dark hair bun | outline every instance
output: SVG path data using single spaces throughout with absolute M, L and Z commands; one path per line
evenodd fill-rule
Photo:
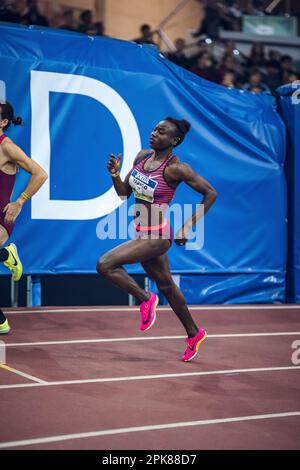
M 190 129 L 191 125 L 190 122 L 186 121 L 188 120 L 183 119 L 182 121 L 181 119 L 182 126 L 184 129 L 184 133 L 187 133 Z
M 176 146 L 183 142 L 184 139 L 186 134 L 189 130 L 191 126 L 191 125 L 187 120 L 183 119 L 179 120 L 171 117 L 166 117 L 165 120 L 172 123 L 177 129 L 177 137 L 179 137 L 179 140 L 175 146 Z
M 23 121 L 21 117 L 14 117 L 12 120 L 12 122 L 15 126 L 20 125 L 21 125 Z

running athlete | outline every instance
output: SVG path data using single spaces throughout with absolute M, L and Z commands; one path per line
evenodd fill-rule
M 47 178 L 46 172 L 35 162 L 31 159 L 2 132 L 8 129 L 11 123 L 15 125 L 20 125 L 23 120 L 19 117 L 14 117 L 14 110 L 8 102 L 6 103 L 0 103 L 0 248 L 0 262 L 3 262 L 6 267 L 11 270 L 14 281 L 18 281 L 22 275 L 22 265 L 15 245 L 11 243 L 3 247 L 13 231 L 15 221 L 20 213 L 24 203 L 30 199 L 40 188 Z M 22 168 L 31 175 L 25 190 L 15 201 L 11 201 L 11 197 L 13 190 L 17 171 L 20 166 Z M 0 334 L 8 333 L 10 329 L 8 322 L 0 308 Z
M 206 330 L 197 327 L 186 304 L 183 294 L 172 278 L 169 267 L 167 252 L 171 245 L 172 239 L 172 233 L 164 214 L 166 208 L 170 203 L 179 184 L 183 182 L 204 196 L 202 202 L 205 214 L 215 201 L 217 196 L 215 189 L 203 178 L 194 171 L 191 166 L 180 161 L 178 157 L 173 154 L 173 149 L 182 143 L 190 127 L 190 122 L 167 117 L 156 125 L 151 135 L 150 142 L 151 150 L 141 150 L 136 157 L 132 168 L 123 182 L 119 175 L 121 155 L 116 156 L 111 154 L 107 167 L 113 179 L 113 184 L 118 195 L 123 198 L 128 198 L 133 191 L 135 198 L 135 222 L 136 238 L 126 242 L 108 252 L 98 260 L 97 271 L 114 284 L 135 297 L 140 304 L 141 323 L 139 328 L 144 331 L 152 327 L 156 318 L 156 307 L 158 303 L 158 298 L 153 292 L 147 292 L 139 286 L 123 267 L 124 264 L 140 263 L 148 275 L 156 282 L 158 289 L 162 292 L 185 329 L 188 337 L 186 338 L 187 348 L 181 359 L 186 362 L 192 360 L 197 354 L 199 346 L 206 336 Z M 175 243 L 184 247 L 189 237 L 189 232 L 203 214 L 203 210 L 200 206 L 175 235 Z

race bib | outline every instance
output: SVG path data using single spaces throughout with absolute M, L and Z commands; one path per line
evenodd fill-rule
M 152 179 L 135 169 L 134 169 L 131 174 L 129 181 L 130 186 L 132 187 L 135 198 L 144 200 L 149 202 L 153 202 L 155 189 L 158 183 L 158 182 Z

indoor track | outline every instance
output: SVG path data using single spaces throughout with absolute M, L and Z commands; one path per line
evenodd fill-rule
M 138 307 L 67 307 L 31 309 L 5 309 L 12 329 L 11 333 L 0 337 L 6 347 L 6 365 L 0 366 L 0 410 L 1 416 L 0 449 L 261 449 L 300 449 L 300 306 L 292 305 L 270 306 L 221 306 L 190 307 L 197 325 L 207 328 L 208 338 L 200 347 L 198 356 L 190 363 L 183 363 L 180 359 L 185 349 L 184 332 L 173 312 L 167 307 L 159 307 L 156 323 L 147 333 L 140 332 Z

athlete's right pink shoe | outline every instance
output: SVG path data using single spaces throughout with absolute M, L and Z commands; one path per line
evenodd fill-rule
M 186 362 L 190 361 L 197 355 L 200 344 L 204 341 L 207 336 L 207 332 L 203 329 L 199 329 L 198 333 L 194 337 L 185 339 L 186 342 L 188 347 L 183 356 L 182 357 L 182 361 Z
M 155 322 L 156 318 L 156 308 L 159 300 L 158 296 L 151 292 L 150 293 L 150 297 L 148 301 L 145 301 L 140 304 L 140 308 L 141 320 L 140 329 L 141 331 L 145 331 L 151 328 Z

